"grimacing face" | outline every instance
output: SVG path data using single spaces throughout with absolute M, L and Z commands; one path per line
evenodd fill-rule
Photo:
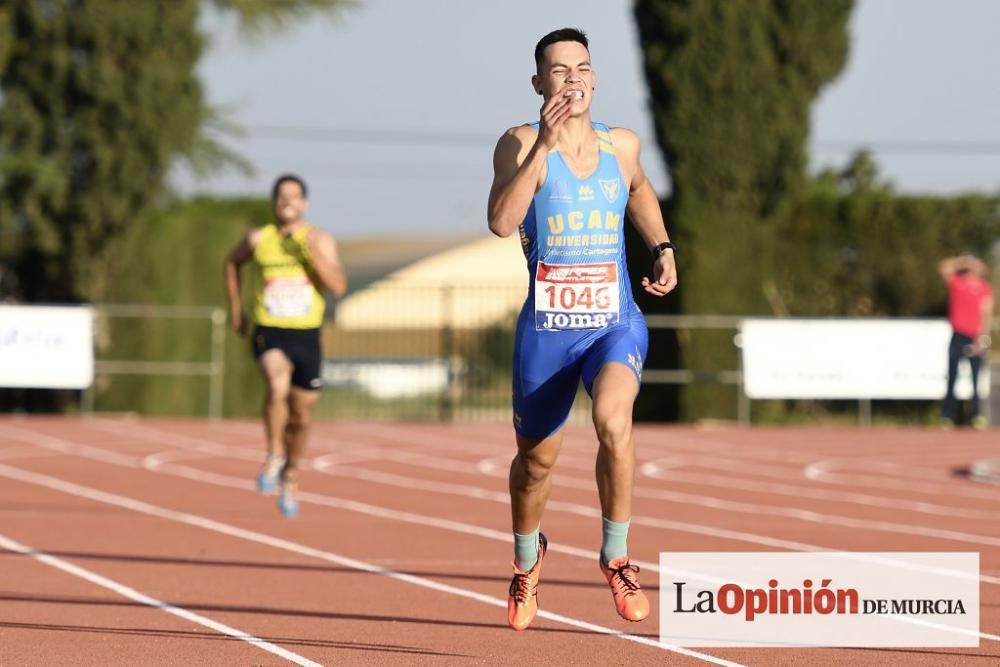
M 541 93 L 546 101 L 552 97 L 568 90 L 575 91 L 577 97 L 573 102 L 572 115 L 578 115 L 588 110 L 592 99 L 596 78 L 591 64 L 589 51 L 583 44 L 573 41 L 562 41 L 550 45 L 543 51 L 543 58 L 536 75 L 532 76 L 532 84 L 537 92 Z
M 279 185 L 277 195 L 274 201 L 274 209 L 276 217 L 283 223 L 293 223 L 302 219 L 308 207 L 308 203 L 304 195 L 301 185 L 294 181 L 284 181 Z

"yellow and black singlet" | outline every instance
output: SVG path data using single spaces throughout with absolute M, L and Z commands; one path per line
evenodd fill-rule
M 253 255 L 255 271 L 255 301 L 253 309 L 253 320 L 256 325 L 292 329 L 313 329 L 322 326 L 325 307 L 325 302 L 321 292 L 313 282 L 307 269 L 310 261 L 307 240 L 311 227 L 304 224 L 290 235 L 283 235 L 275 224 L 269 224 L 262 228 Z

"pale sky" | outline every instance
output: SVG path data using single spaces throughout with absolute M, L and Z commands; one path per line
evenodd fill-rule
M 317 18 L 280 33 L 249 38 L 239 32 L 235 20 L 208 10 L 202 21 L 212 40 L 199 68 L 209 100 L 247 134 L 225 142 L 253 163 L 256 175 L 248 178 L 229 171 L 199 182 L 181 170 L 174 180 L 180 193 L 266 196 L 275 174 L 288 171 L 302 175 L 310 186 L 311 220 L 342 238 L 378 235 L 472 235 L 485 232 L 485 203 L 492 175 L 491 158 L 496 139 L 507 127 L 537 119 L 540 100 L 530 88 L 534 44 L 549 29 L 576 26 L 588 32 L 598 84 L 592 114 L 595 120 L 635 129 L 644 141 L 644 166 L 660 193 L 667 193 L 670 184 L 652 131 L 631 4 L 625 0 L 509 0 L 501 4 L 469 0 L 366 0 L 335 20 Z M 992 0 L 858 0 L 851 23 L 851 51 L 847 67 L 814 103 L 811 148 L 814 167 L 841 164 L 856 147 L 871 146 L 883 171 L 900 191 L 948 194 L 967 191 L 1000 192 L 1000 39 L 1000 3 Z

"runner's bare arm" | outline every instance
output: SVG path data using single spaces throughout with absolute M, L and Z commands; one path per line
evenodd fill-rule
M 488 223 L 490 231 L 501 237 L 507 237 L 521 224 L 530 206 L 532 200 L 543 179 L 548 151 L 537 139 L 537 133 L 529 126 L 521 126 L 507 131 L 498 141 L 494 155 L 494 178 L 488 201 Z
M 243 236 L 227 257 L 225 264 L 225 279 L 228 298 L 231 328 L 237 333 L 241 334 L 245 333 L 246 323 L 243 314 L 241 296 L 240 268 L 242 264 L 251 259 L 259 236 L 259 230 L 252 230 Z
M 331 236 L 313 227 L 308 237 L 310 261 L 312 271 L 321 284 L 338 298 L 342 297 L 347 291 L 347 277 L 340 260 L 336 244 Z
M 529 208 L 533 197 L 545 179 L 548 152 L 556 147 L 560 130 L 572 111 L 571 92 L 567 91 L 547 99 L 540 110 L 539 127 L 537 131 L 528 125 L 511 128 L 499 139 L 494 155 L 494 179 L 488 201 L 488 228 L 499 237 L 509 236 L 522 222 Z
M 630 130 L 622 128 L 612 128 L 612 137 L 621 170 L 629 188 L 628 215 L 650 252 L 659 244 L 670 240 L 666 230 L 657 194 L 648 180 L 639 160 L 641 145 L 638 136 Z M 665 249 L 653 262 L 652 280 L 643 276 L 642 287 L 649 293 L 655 296 L 662 296 L 673 290 L 677 284 L 677 274 L 673 249 Z

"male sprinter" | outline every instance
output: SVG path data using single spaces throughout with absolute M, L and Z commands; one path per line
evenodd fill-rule
M 566 28 L 543 36 L 535 48 L 536 71 L 531 84 L 544 101 L 538 122 L 511 128 L 499 139 L 494 156 L 494 179 L 488 202 L 489 229 L 503 238 L 519 230 L 529 269 L 529 294 L 517 321 L 513 368 L 513 420 L 518 451 L 512 462 L 509 481 L 515 549 L 514 576 L 509 589 L 508 622 L 516 630 L 526 629 L 537 613 L 537 584 L 548 541 L 538 530 L 551 485 L 551 471 L 562 443 L 562 431 L 581 379 L 593 400 L 592 416 L 599 444 L 596 462 L 596 475 L 602 511 L 603 537 L 599 565 L 610 587 L 618 614 L 636 622 L 649 615 L 649 602 L 640 588 L 627 551 L 635 457 L 631 417 L 647 347 L 647 328 L 632 296 L 624 252 L 623 215 L 626 210 L 652 254 L 652 280 L 643 277 L 642 286 L 648 293 L 662 297 L 677 285 L 673 243 L 669 242 L 656 195 L 639 162 L 640 141 L 632 131 L 590 121 L 590 108 L 595 85 L 587 38 L 581 31 Z
M 272 493 L 280 480 L 279 510 L 290 519 L 298 513 L 297 486 L 298 462 L 304 451 L 313 408 L 319 396 L 321 359 L 320 332 L 325 306 L 323 288 L 340 298 L 346 291 L 347 283 L 334 240 L 327 234 L 306 222 L 303 217 L 308 207 L 306 185 L 298 176 L 284 175 L 277 179 L 272 190 L 272 201 L 277 222 L 250 231 L 231 252 L 224 265 L 232 328 L 241 335 L 248 329 L 240 298 L 240 266 L 249 261 L 253 268 L 254 288 L 252 348 L 267 385 L 263 413 L 268 455 L 257 479 L 257 488 L 264 493 Z

